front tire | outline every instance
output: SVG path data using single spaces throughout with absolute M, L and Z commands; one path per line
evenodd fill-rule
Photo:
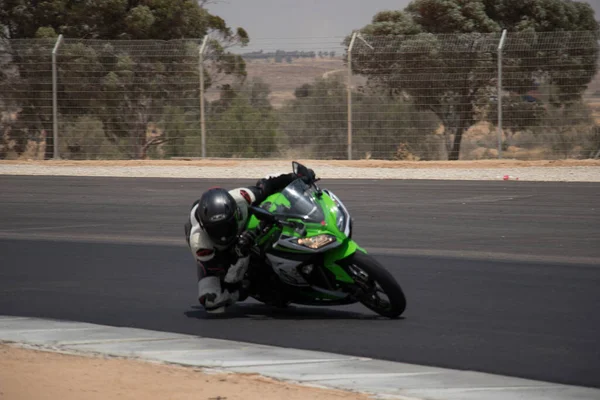
M 357 251 L 347 260 L 346 267 L 347 271 L 352 277 L 360 288 L 360 293 L 357 297 L 362 304 L 373 311 L 383 316 L 391 318 L 397 318 L 405 311 L 406 305 L 406 298 L 400 286 L 395 279 L 383 266 L 370 256 L 364 253 Z M 380 294 L 385 294 L 389 300 L 382 299 Z

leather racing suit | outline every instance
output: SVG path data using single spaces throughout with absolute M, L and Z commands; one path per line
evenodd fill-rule
M 240 299 L 240 286 L 249 265 L 249 255 L 240 253 L 236 249 L 239 239 L 227 247 L 217 245 L 210 238 L 196 218 L 195 213 L 199 200 L 193 203 L 189 214 L 189 218 L 185 226 L 186 241 L 195 259 L 197 266 L 198 292 L 198 299 L 207 312 L 220 313 Z M 258 180 L 254 186 L 231 189 L 229 193 L 235 199 L 241 217 L 238 223 L 238 235 L 243 235 L 249 214 L 248 205 L 258 205 L 269 196 L 282 190 L 297 177 L 292 173 L 288 174 L 272 175 Z

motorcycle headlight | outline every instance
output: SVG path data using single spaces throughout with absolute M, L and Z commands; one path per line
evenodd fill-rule
M 336 241 L 336 239 L 334 236 L 326 234 L 321 234 L 313 237 L 301 238 L 297 239 L 296 243 L 305 247 L 313 249 L 318 249 Z

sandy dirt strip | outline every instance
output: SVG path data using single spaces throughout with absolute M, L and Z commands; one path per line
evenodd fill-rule
M 183 399 L 206 400 L 303 400 L 307 399 L 320 400 L 365 400 L 370 398 L 361 394 L 296 385 L 282 382 L 252 374 L 240 374 L 207 372 L 197 368 L 169 365 L 119 358 L 57 353 L 5 344 L 0 344 L 0 400 L 84 400 L 137 399 L 152 400 Z

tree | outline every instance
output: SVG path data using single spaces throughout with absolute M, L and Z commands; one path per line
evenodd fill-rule
M 208 110 L 207 139 L 207 153 L 213 157 L 267 157 L 276 152 L 279 133 L 277 119 L 268 98 L 270 94 L 270 87 L 258 78 L 231 86 L 221 92 L 221 98 L 211 103 Z
M 517 94 L 503 97 L 502 110 L 503 126 L 503 130 L 506 137 L 506 146 L 512 145 L 512 136 L 518 132 L 534 128 L 542 123 L 546 110 L 541 101 L 523 101 L 523 97 Z M 482 118 L 493 123 L 498 120 L 498 115 L 497 100 L 489 101 L 485 98 L 481 98 L 482 108 L 488 113 Z
M 318 78 L 312 83 L 303 85 L 295 89 L 295 98 L 287 103 L 280 111 L 281 130 L 286 134 L 287 144 L 290 148 L 303 150 L 310 157 L 344 159 L 347 155 L 347 109 L 346 105 L 347 93 L 344 79 L 335 76 L 328 78 Z M 416 110 L 412 104 L 399 98 L 390 98 L 379 93 L 365 93 L 356 91 L 352 93 L 353 107 L 353 153 L 361 155 L 370 154 L 371 157 L 382 159 L 395 159 L 400 147 L 407 148 L 418 158 L 432 158 L 431 153 L 426 147 L 426 143 L 436 128 L 435 118 L 429 112 Z
M 381 92 L 377 90 L 371 91 L 367 88 L 362 88 L 357 92 L 353 93 L 353 129 L 354 147 L 360 156 L 366 154 L 375 159 L 426 160 L 440 159 L 440 137 L 434 133 L 439 125 L 434 114 L 427 110 L 419 110 L 411 100 Z
M 592 156 L 589 145 L 593 148 L 592 142 L 595 124 L 591 109 L 581 99 L 565 101 L 560 101 L 556 98 L 561 95 L 561 88 L 556 85 L 544 85 L 539 89 L 539 98 L 543 100 L 547 110 L 540 118 L 539 126 L 529 127 L 533 134 L 545 138 L 544 142 L 549 148 L 551 154 L 557 156 L 565 158 L 576 158 Z
M 8 147 L 8 142 L 14 142 L 13 150 L 19 155 L 25 151 L 28 141 L 33 140 L 43 135 L 47 136 L 47 148 L 52 146 L 51 93 L 46 83 L 51 81 L 51 74 L 49 66 L 51 62 L 51 53 L 53 40 L 41 39 L 30 45 L 17 41 L 10 44 L 0 40 L 0 103 L 6 122 L 6 129 L 1 139 L 4 143 L 4 147 Z
M 15 129 L 25 135 L 25 129 L 52 132 L 51 114 L 35 111 L 51 109 L 51 99 L 37 96 L 39 81 L 51 82 L 49 58 L 54 39 L 59 34 L 64 34 L 66 38 L 112 40 L 116 39 L 147 40 L 195 39 L 196 43 L 182 40 L 174 45 L 171 53 L 160 59 L 149 53 L 166 45 L 157 43 L 145 53 L 106 43 L 91 45 L 87 42 L 70 42 L 61 47 L 59 76 L 62 89 L 71 91 L 59 101 L 60 115 L 95 114 L 86 105 L 93 105 L 99 111 L 109 103 L 118 105 L 123 111 L 122 115 L 94 115 L 103 122 L 107 138 L 113 143 L 127 143 L 131 146 L 130 157 L 145 158 L 148 147 L 161 143 L 159 139 L 146 140 L 146 124 L 161 113 L 175 90 L 184 93 L 184 100 L 198 99 L 198 84 L 190 85 L 190 81 L 198 82 L 197 65 L 197 44 L 206 34 L 211 35 L 207 57 L 209 68 L 208 84 L 214 81 L 215 73 L 245 77 L 245 65 L 242 58 L 228 52 L 227 47 L 235 44 L 246 45 L 249 39 L 247 33 L 240 27 L 234 32 L 222 18 L 211 14 L 194 0 L 110 0 L 102 1 L 0 0 L 0 34 L 4 39 L 0 45 L 2 70 L 0 77 L 1 99 L 4 106 L 19 110 L 19 121 L 27 121 L 29 127 L 21 126 Z M 48 42 L 20 43 L 14 39 L 48 38 Z M 97 99 L 84 98 L 76 93 L 92 92 L 104 93 Z M 86 82 L 81 79 L 86 68 L 95 80 Z M 52 157 L 52 141 L 48 140 L 46 157 Z M 175 79 L 180 71 L 183 79 Z M 173 90 L 164 90 L 169 84 Z M 33 65 L 41 66 L 37 72 Z
M 455 161 L 459 158 L 462 136 L 477 120 L 477 115 L 481 113 L 481 97 L 488 94 L 495 85 L 497 43 L 502 29 L 519 33 L 516 39 L 524 43 L 526 52 L 522 47 L 506 56 L 515 61 L 508 68 L 514 77 L 505 82 L 505 89 L 516 94 L 525 94 L 541 76 L 549 83 L 556 84 L 560 93 L 557 97 L 562 104 L 578 99 L 596 71 L 596 60 L 599 50 L 597 41 L 599 25 L 595 20 L 593 10 L 588 4 L 561 0 L 414 0 L 402 11 L 387 11 L 376 14 L 371 23 L 361 29 L 371 47 L 357 42 L 353 51 L 353 71 L 368 77 L 370 85 L 397 95 L 410 95 L 418 108 L 432 110 L 443 125 L 448 142 L 448 158 Z M 568 39 L 554 51 L 535 51 L 541 36 L 535 33 L 544 31 L 590 31 L 594 33 L 566 35 Z M 569 40 L 585 40 L 587 46 L 569 47 Z M 565 78 L 565 67 L 571 65 L 577 71 Z
M 60 142 L 62 154 L 68 154 L 70 159 L 95 159 L 100 153 L 103 158 L 113 158 L 117 159 L 123 157 L 123 153 L 120 152 L 118 147 L 114 146 L 108 139 L 99 120 L 88 116 L 76 118 L 64 125 L 65 138 Z
M 346 101 L 347 96 L 345 83 L 339 78 L 330 79 L 318 78 L 311 84 L 305 84 L 295 89 L 295 99 L 288 101 L 280 111 L 281 129 L 286 134 L 287 146 L 296 149 L 301 149 L 312 157 L 327 158 L 344 158 L 347 150 L 346 145 L 347 129 L 346 118 L 347 114 Z
M 87 107 L 83 110 L 102 121 L 109 140 L 131 158 L 142 159 L 146 158 L 151 147 L 167 142 L 180 139 L 180 135 L 186 133 L 181 127 L 181 121 L 172 114 L 178 110 L 182 116 L 189 110 L 197 111 L 199 94 L 197 69 L 198 61 L 197 53 L 198 49 L 197 42 L 186 41 L 157 42 L 156 41 L 125 45 L 118 43 L 102 42 L 98 44 L 66 43 L 63 52 L 61 67 L 59 71 L 61 92 L 68 94 L 58 100 L 66 116 L 73 109 L 76 113 L 81 112 L 81 104 Z M 89 74 L 77 79 L 76 71 L 80 70 L 79 64 L 92 65 L 94 60 L 98 60 L 96 71 L 102 71 L 98 79 L 90 83 Z M 87 96 L 79 106 L 70 103 L 77 101 L 77 93 L 86 88 Z M 162 127 L 162 129 L 148 132 L 150 125 Z M 79 57 L 78 48 L 83 52 L 83 57 Z M 143 51 L 133 51 L 141 46 Z M 90 92 L 97 93 L 96 96 L 89 96 Z

